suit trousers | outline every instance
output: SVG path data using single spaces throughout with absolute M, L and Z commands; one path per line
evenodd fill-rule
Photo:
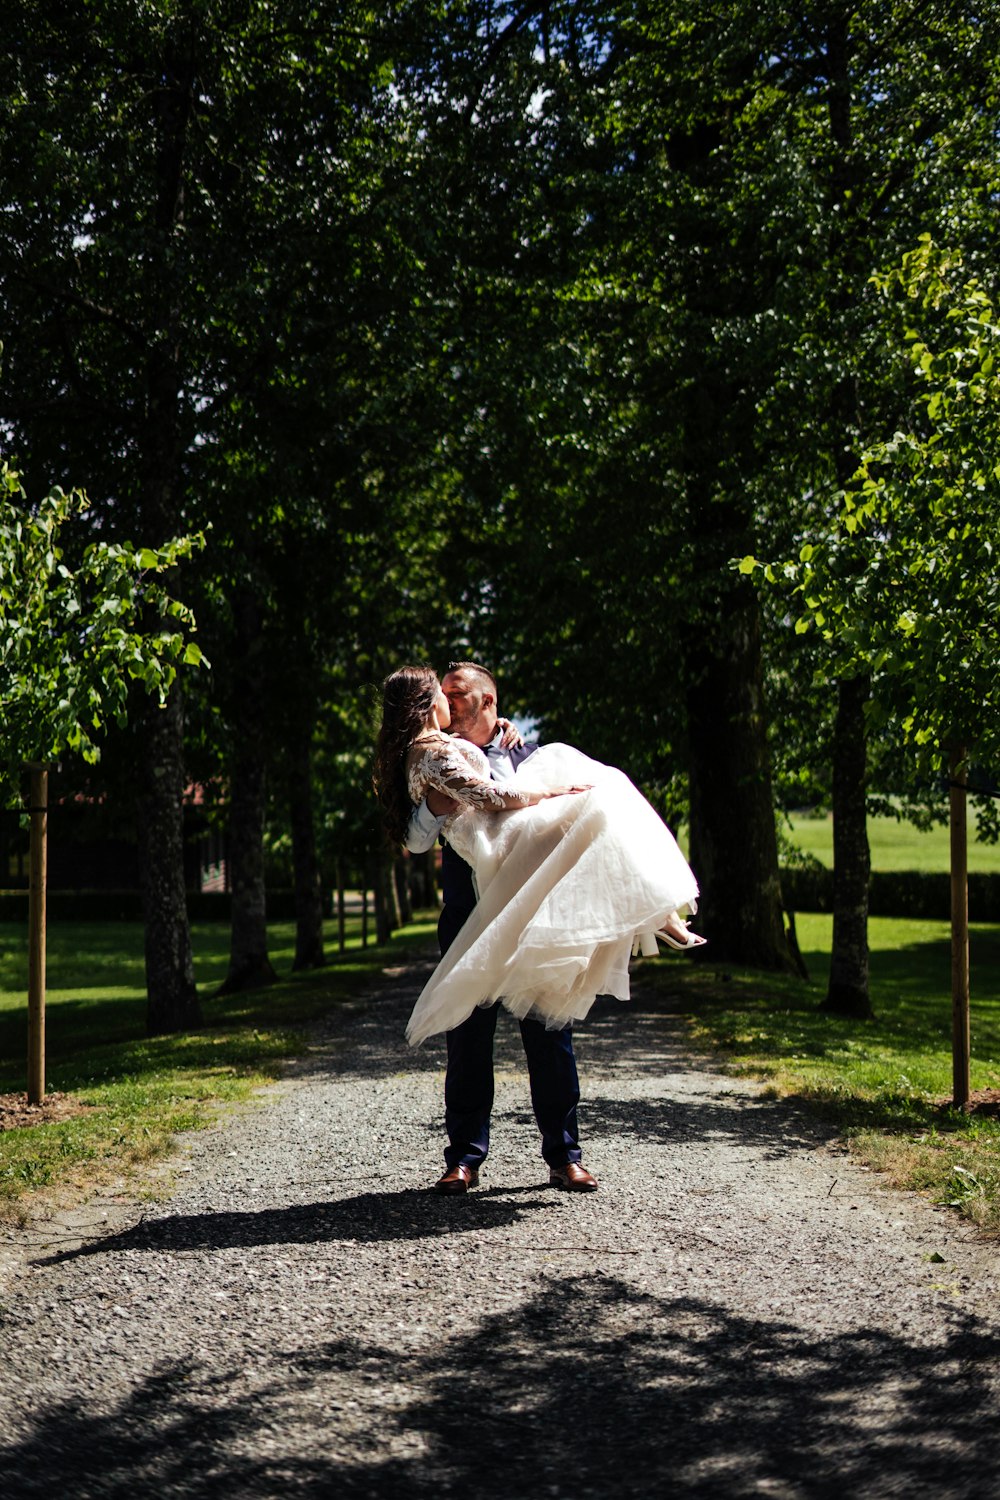
M 494 1098 L 493 1048 L 499 1005 L 478 1008 L 462 1024 L 446 1033 L 448 1060 L 445 1085 L 445 1120 L 448 1142 L 444 1154 L 448 1169 L 461 1163 L 476 1168 L 485 1160 L 489 1147 L 491 1114 Z M 541 1153 L 548 1166 L 558 1167 L 581 1160 L 577 1121 L 580 1093 L 571 1027 L 548 1031 L 541 1023 L 529 1018 L 519 1023 L 527 1063 L 532 1106 L 542 1138 Z M 444 907 L 439 924 L 439 938 L 442 954 L 454 939 L 467 914 Z

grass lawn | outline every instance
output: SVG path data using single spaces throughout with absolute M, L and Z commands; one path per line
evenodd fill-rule
M 873 869 L 881 872 L 902 871 L 947 872 L 950 864 L 948 826 L 941 824 L 923 833 L 907 823 L 888 817 L 868 818 L 868 830 Z M 792 815 L 789 824 L 783 826 L 792 843 L 831 869 L 833 864 L 833 833 L 832 816 Z M 977 842 L 975 818 L 970 812 L 968 839 L 968 862 L 970 872 L 992 873 L 1000 871 L 1000 846 Z
M 777 1094 L 796 1096 L 834 1122 L 862 1159 L 885 1173 L 894 1184 L 927 1192 L 936 1201 L 950 1203 L 989 1231 L 1000 1231 L 1000 1120 L 941 1107 L 952 1091 L 949 924 L 878 917 L 870 921 L 871 984 L 876 1020 L 859 1023 L 826 1016 L 817 1009 L 825 992 L 832 928 L 829 916 L 798 914 L 798 938 L 810 975 L 810 983 L 736 970 L 724 979 L 707 964 L 693 966 L 676 979 L 664 965 L 646 967 L 654 983 L 677 989 L 676 997 L 687 1013 L 694 1042 L 718 1053 L 730 1071 L 766 1079 Z M 1000 1089 L 1000 926 L 976 924 L 971 933 L 972 1090 Z
M 388 964 L 404 962 L 409 953 L 435 948 L 430 920 L 396 935 L 389 946 L 361 948 L 356 925 L 348 924 L 348 950 L 341 956 L 332 951 L 326 969 L 287 977 L 268 989 L 217 999 L 211 997 L 227 971 L 229 932 L 227 923 L 195 924 L 192 935 L 204 1023 L 199 1030 L 170 1037 L 146 1038 L 142 925 L 137 923 L 51 924 L 48 933 L 46 1041 L 48 1091 L 71 1095 L 88 1107 L 73 1118 L 0 1131 L 0 1214 L 15 1212 L 18 1200 L 33 1189 L 67 1189 L 108 1179 L 168 1152 L 174 1133 L 207 1124 L 220 1104 L 246 1099 L 301 1047 L 301 1025 L 356 994 Z M 27 938 L 24 924 L 0 924 L 0 1094 L 25 1091 Z M 289 973 L 294 953 L 294 926 L 288 922 L 269 927 L 271 959 L 279 973 Z

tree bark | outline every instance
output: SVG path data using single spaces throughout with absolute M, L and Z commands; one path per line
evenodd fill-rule
M 293 857 L 296 922 L 296 945 L 293 971 L 325 966 L 322 884 L 316 845 L 312 797 L 312 758 L 308 736 L 300 736 L 289 751 L 288 789 Z
M 373 856 L 373 892 L 375 912 L 376 945 L 382 945 L 388 941 L 395 927 L 394 912 L 392 863 L 389 855 L 380 851 Z
M 870 857 L 866 817 L 866 738 L 864 710 L 869 693 L 869 679 L 863 675 L 840 681 L 834 733 L 832 789 L 834 834 L 833 938 L 828 991 L 820 1009 L 837 1014 L 860 1019 L 872 1018 L 869 984 L 869 956 L 867 934 L 870 870 Z
M 336 912 L 338 936 L 338 951 L 343 954 L 346 950 L 346 927 L 344 873 L 342 860 L 338 858 L 336 862 L 335 880 L 336 886 Z
M 795 971 L 782 925 L 777 846 L 763 700 L 759 612 L 751 587 L 742 579 L 719 599 L 717 622 L 709 651 L 701 646 L 702 668 L 688 693 L 690 766 L 690 862 L 702 889 L 697 928 L 709 941 L 706 957 L 769 970 Z
M 413 900 L 411 888 L 412 859 L 397 856 L 393 863 L 393 873 L 395 885 L 396 902 L 400 923 L 407 926 L 413 919 Z
M 953 1106 L 960 1108 L 968 1103 L 971 1087 L 970 1064 L 971 1059 L 967 820 L 967 751 L 963 745 L 953 745 L 950 750 L 949 771 L 951 898 L 951 934 Z
M 224 994 L 262 987 L 276 981 L 277 977 L 269 959 L 267 943 L 264 833 L 266 806 L 264 755 L 257 735 L 248 730 L 240 739 L 240 746 L 234 757 L 231 777 L 228 857 L 232 897 L 231 920 L 231 948 L 228 972 L 218 992 Z
M 411 855 L 409 860 L 410 870 L 409 882 L 412 904 L 419 908 L 435 908 L 438 904 L 436 885 L 435 851 L 431 850 L 422 855 Z
M 164 709 L 153 703 L 145 704 L 142 723 L 143 754 L 137 821 L 140 885 L 144 924 L 147 995 L 147 1029 L 150 1035 L 182 1031 L 198 1026 L 202 1020 L 196 987 L 185 891 L 183 806 L 184 770 L 183 707 L 180 686 L 175 682 Z

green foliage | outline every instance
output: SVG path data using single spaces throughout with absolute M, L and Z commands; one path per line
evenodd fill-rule
M 0 466 L 0 795 L 13 801 L 25 762 L 52 762 L 68 750 L 94 762 L 99 756 L 99 738 L 110 723 L 124 723 L 131 684 L 135 683 L 163 701 L 180 665 L 201 665 L 201 650 L 189 637 L 195 623 L 189 609 L 168 594 L 158 579 L 200 545 L 200 539 L 176 539 L 155 550 L 96 538 L 87 541 L 71 567 L 66 535 L 83 522 L 89 506 L 83 492 L 54 490 L 35 506 L 29 506 L 17 472 L 4 462 Z
M 944 0 L 917 7 L 908 0 L 851 5 L 807 4 L 794 13 L 780 7 L 733 6 L 727 37 L 731 49 L 739 36 L 762 43 L 734 98 L 735 143 L 731 153 L 734 205 L 745 233 L 756 232 L 762 273 L 772 269 L 767 305 L 743 333 L 772 359 L 758 392 L 753 449 L 741 477 L 753 494 L 755 537 L 742 550 L 778 565 L 825 535 L 867 443 L 909 425 L 914 395 L 894 311 L 871 278 L 878 268 L 903 256 L 925 229 L 962 247 L 971 262 L 992 261 L 993 199 L 997 177 L 998 12 Z M 803 612 L 777 587 L 761 590 L 777 784 L 798 799 L 802 783 L 815 796 L 829 793 L 832 716 L 840 658 L 819 629 L 794 629 Z M 870 783 L 882 792 L 909 796 L 912 813 L 940 795 L 925 766 L 901 751 L 902 737 L 889 732 L 869 737 Z
M 867 447 L 858 468 L 826 525 L 808 531 L 794 558 L 765 564 L 748 555 L 737 566 L 790 598 L 797 634 L 819 633 L 829 649 L 831 671 L 838 675 L 872 674 L 875 686 L 868 717 L 874 730 L 891 726 L 909 743 L 915 758 L 936 767 L 950 743 L 973 746 L 980 764 L 1000 766 L 1000 637 L 995 626 L 1000 593 L 1000 379 L 995 371 L 1000 333 L 993 301 L 979 280 L 959 278 L 960 256 L 937 249 L 926 235 L 899 267 L 874 279 L 886 297 L 901 289 L 907 306 L 909 359 L 918 388 L 908 426 Z

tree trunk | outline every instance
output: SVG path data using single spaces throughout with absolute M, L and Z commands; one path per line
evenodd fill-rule
M 970 1064 L 971 1060 L 967 824 L 967 751 L 963 745 L 953 745 L 950 750 L 949 765 L 951 916 L 953 1107 L 962 1108 L 968 1103 L 971 1087 Z
M 393 873 L 395 885 L 396 904 L 401 925 L 408 925 L 413 919 L 413 901 L 410 882 L 412 863 L 411 858 L 399 857 L 393 861 Z
M 413 906 L 424 909 L 437 907 L 438 903 L 436 886 L 435 851 L 431 850 L 423 855 L 410 855 L 410 880 L 411 898 Z
M 312 757 L 308 736 L 302 735 L 290 749 L 288 787 L 293 857 L 296 922 L 296 945 L 293 971 L 325 966 L 322 883 L 316 847 L 312 797 Z
M 373 892 L 375 913 L 376 945 L 387 943 L 395 926 L 393 907 L 392 876 L 391 857 L 381 851 L 373 857 Z
M 335 869 L 336 893 L 336 912 L 338 936 L 338 949 L 341 954 L 346 951 L 346 925 L 344 875 L 343 861 L 337 858 Z
M 143 743 L 142 776 L 137 809 L 140 885 L 144 924 L 147 995 L 147 1030 L 151 1035 L 188 1030 L 202 1021 L 196 987 L 185 892 L 183 807 L 184 773 L 183 709 L 180 685 L 175 682 L 164 709 L 151 702 L 144 707 L 142 726 Z
M 840 681 L 834 733 L 833 766 L 834 875 L 833 886 L 833 940 L 828 991 L 821 1008 L 832 1013 L 857 1018 L 871 1018 L 867 932 L 870 870 L 870 856 L 866 819 L 866 736 L 863 711 L 869 694 L 869 681 L 866 675 Z
M 192 67 L 167 49 L 154 102 L 154 127 L 158 141 L 154 200 L 151 205 L 152 252 L 148 255 L 146 412 L 139 439 L 143 473 L 140 530 L 153 542 L 173 533 L 180 508 L 178 501 L 181 320 L 173 282 L 164 270 L 169 243 L 184 218 L 184 148 L 192 107 Z M 152 1034 L 185 1030 L 200 1023 L 185 892 L 183 802 L 185 781 L 183 700 L 179 683 L 174 683 L 164 709 L 150 702 L 142 712 L 142 760 L 137 822 L 147 981 L 147 1030 Z
M 700 650 L 703 666 L 688 694 L 690 766 L 690 861 L 701 888 L 697 929 L 710 940 L 705 958 L 770 970 L 795 971 L 782 926 L 777 846 L 763 703 L 759 613 L 751 587 L 742 579 L 719 600 L 716 627 L 709 647 L 703 639 Z
M 268 957 L 267 943 L 264 836 L 266 806 L 264 757 L 257 736 L 251 733 L 244 735 L 234 759 L 231 777 L 228 857 L 232 892 L 231 951 L 228 973 L 218 993 L 224 994 L 262 987 L 275 981 L 277 977 Z

